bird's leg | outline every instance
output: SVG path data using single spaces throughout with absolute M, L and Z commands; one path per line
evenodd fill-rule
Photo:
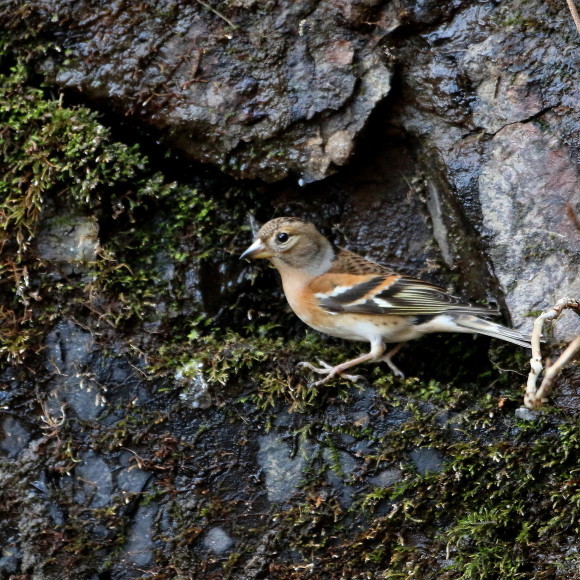
M 320 374 L 326 374 L 327 376 L 320 380 L 312 384 L 312 386 L 319 386 L 325 383 L 335 376 L 339 375 L 354 381 L 358 380 L 360 377 L 356 375 L 348 375 L 343 372 L 351 367 L 361 363 L 379 358 L 384 353 L 385 347 L 381 340 L 371 343 L 371 352 L 346 362 L 340 364 L 333 367 L 322 361 L 318 361 L 322 368 L 315 367 L 310 363 L 306 362 L 302 362 L 298 364 Z
M 297 366 L 305 367 L 317 373 L 322 374 L 327 374 L 331 372 L 333 368 L 331 365 L 319 359 L 318 363 L 322 367 L 315 367 L 312 363 L 306 362 L 300 362 Z M 349 380 L 355 382 L 362 377 L 359 375 L 353 375 L 344 373 L 340 373 L 340 376 Z
M 378 358 L 376 362 L 386 362 L 389 367 L 395 376 L 402 379 L 405 377 L 401 370 L 393 363 L 392 358 L 404 345 L 406 343 L 399 343 L 392 349 L 384 355 Z

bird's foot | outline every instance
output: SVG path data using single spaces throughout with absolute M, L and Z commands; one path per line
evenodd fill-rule
M 406 343 L 400 343 L 392 349 L 386 354 L 376 360 L 376 362 L 385 362 L 389 367 L 393 373 L 397 378 L 404 379 L 405 377 L 404 373 L 393 363 L 392 358 L 402 347 Z
M 308 362 L 301 362 L 296 366 L 305 367 L 319 374 L 324 374 L 328 375 L 319 381 L 314 382 L 311 386 L 319 386 L 325 383 L 335 376 L 338 375 L 348 380 L 355 382 L 363 378 L 359 375 L 353 375 L 345 373 L 341 371 L 342 365 L 333 366 L 321 360 L 318 360 L 320 367 L 316 367 L 312 364 Z
M 392 372 L 397 378 L 404 379 L 405 377 L 404 373 L 390 360 L 388 359 L 383 359 L 383 361 L 387 363 Z

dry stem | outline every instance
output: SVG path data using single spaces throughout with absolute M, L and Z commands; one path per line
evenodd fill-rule
M 573 19 L 577 29 L 580 34 L 580 16 L 576 7 L 573 0 L 566 0 Z
M 540 343 L 544 322 L 556 320 L 562 313 L 564 309 L 568 308 L 573 310 L 580 315 L 580 301 L 568 298 L 562 298 L 552 307 L 541 314 L 535 321 L 531 337 L 532 355 L 530 362 L 531 369 L 528 378 L 524 401 L 525 406 L 532 409 L 540 407 L 547 399 L 557 377 L 563 367 L 571 361 L 580 349 L 580 335 L 574 339 L 554 364 L 549 367 L 545 374 L 539 389 L 536 388 L 538 378 L 543 369 Z

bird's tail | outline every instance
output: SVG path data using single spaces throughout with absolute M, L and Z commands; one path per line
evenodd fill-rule
M 522 333 L 514 329 L 510 329 L 499 324 L 470 315 L 460 315 L 454 318 L 454 321 L 458 327 L 465 329 L 465 332 L 471 332 L 483 334 L 492 337 L 501 339 L 527 348 L 531 348 L 530 338 Z

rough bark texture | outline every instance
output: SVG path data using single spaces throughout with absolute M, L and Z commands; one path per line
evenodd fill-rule
M 366 379 L 358 388 L 339 380 L 321 389 L 312 388 L 299 360 L 348 360 L 361 348 L 307 333 L 285 306 L 274 271 L 237 260 L 259 222 L 284 214 L 310 218 L 338 244 L 391 266 L 438 283 L 469 299 L 496 301 L 519 328 L 531 326 L 530 312 L 550 306 L 562 295 L 580 296 L 580 42 L 564 2 L 271 1 L 112 3 L 32 1 L 26 4 L 8 1 L 1 9 L 0 115 L 0 578 L 281 578 L 569 579 L 578 577 L 580 427 L 577 364 L 565 371 L 544 414 L 521 408 L 528 355 L 522 349 L 464 336 L 439 336 L 407 346 L 397 361 L 409 378 L 397 380 L 381 367 L 360 368 Z M 578 334 L 578 318 L 569 313 L 556 326 L 558 341 Z

